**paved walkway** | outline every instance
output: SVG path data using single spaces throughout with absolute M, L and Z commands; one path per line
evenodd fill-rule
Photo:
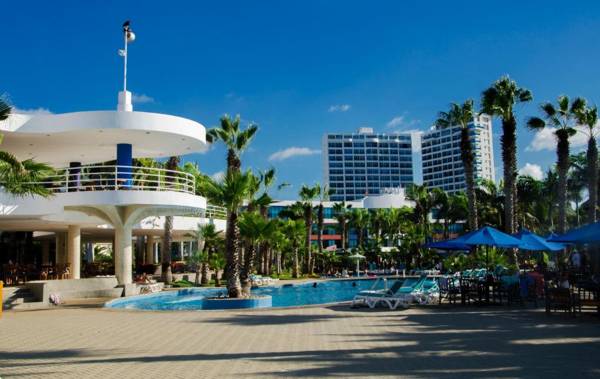
M 397 311 L 351 310 L 348 305 L 278 310 L 222 312 L 165 312 L 121 311 L 90 308 L 71 308 L 24 312 L 5 312 L 0 322 L 0 377 L 53 378 L 160 378 L 303 377 L 409 377 L 420 378 L 489 377 L 600 377 L 600 321 L 592 317 L 574 320 L 562 315 L 547 317 L 541 312 L 504 309 L 422 308 Z

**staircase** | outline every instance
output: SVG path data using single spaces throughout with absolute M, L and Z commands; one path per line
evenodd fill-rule
M 24 287 L 9 287 L 7 288 L 3 288 L 2 293 L 2 306 L 4 310 L 26 310 L 46 308 L 48 306 L 34 297 L 30 290 Z

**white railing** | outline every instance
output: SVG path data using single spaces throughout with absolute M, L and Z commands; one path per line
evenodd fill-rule
M 207 204 L 206 214 L 206 218 L 210 218 L 219 219 L 225 220 L 227 217 L 227 212 L 226 208 L 220 206 L 216 206 L 211 204 Z
M 89 165 L 85 166 L 58 169 L 55 174 L 47 176 L 41 181 L 34 183 L 45 187 L 54 193 L 96 191 L 133 190 L 144 191 L 172 191 L 195 194 L 195 178 L 192 174 L 184 172 L 159 168 L 153 168 L 117 165 Z

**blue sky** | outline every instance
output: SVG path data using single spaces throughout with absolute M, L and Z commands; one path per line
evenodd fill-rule
M 434 120 L 437 112 L 446 109 L 449 102 L 473 98 L 478 101 L 482 90 L 503 74 L 508 74 L 534 93 L 534 103 L 518 108 L 519 167 L 528 166 L 534 174 L 538 165 L 544 170 L 555 161 L 551 134 L 537 136 L 523 127 L 523 120 L 537 113 L 538 104 L 563 94 L 586 97 L 591 103 L 600 103 L 597 92 L 600 87 L 600 50 L 596 47 L 600 32 L 600 2 L 508 1 L 436 1 L 418 2 L 386 1 L 242 1 L 210 2 L 156 1 L 132 2 L 114 1 L 10 2 L 3 6 L 3 58 L 0 62 L 1 88 L 18 108 L 29 110 L 44 109 L 56 113 L 84 110 L 113 109 L 121 82 L 121 59 L 116 53 L 121 44 L 121 23 L 129 18 L 138 37 L 130 49 L 129 87 L 137 96 L 136 110 L 170 113 L 194 119 L 209 127 L 216 125 L 221 114 L 241 114 L 243 120 L 259 123 L 260 131 L 250 150 L 242 157 L 246 165 L 257 169 L 275 166 L 279 179 L 293 185 L 276 197 L 294 198 L 300 184 L 322 181 L 321 138 L 324 133 L 352 131 L 364 125 L 383 132 L 425 130 Z M 185 157 L 197 161 L 203 171 L 211 175 L 223 169 L 225 156 L 220 146 L 204 154 Z M 502 168 L 497 137 L 495 146 L 497 173 Z M 494 129 L 498 138 L 501 124 L 494 122 Z M 420 166 L 414 168 L 420 179 Z

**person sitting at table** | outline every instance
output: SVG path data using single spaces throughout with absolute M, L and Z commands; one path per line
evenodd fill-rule
M 568 276 L 569 275 L 565 272 L 564 271 L 561 275 L 560 281 L 559 283 L 559 287 L 564 289 L 568 289 L 570 288 L 570 284 Z

